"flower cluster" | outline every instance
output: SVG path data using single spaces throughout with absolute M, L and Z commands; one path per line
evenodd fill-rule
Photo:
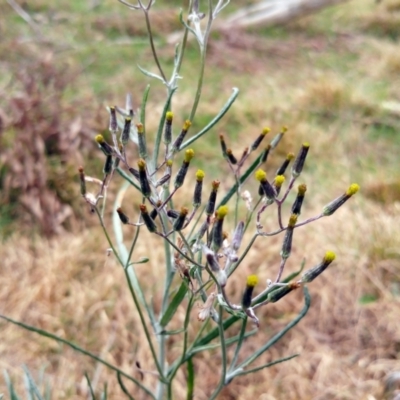
M 133 110 L 110 107 L 110 132 L 113 145 L 106 141 L 102 135 L 97 135 L 94 139 L 106 157 L 103 180 L 98 180 L 100 191 L 96 196 L 88 193 L 86 189 L 86 181 L 94 182 L 93 178 L 85 177 L 83 168 L 79 169 L 82 196 L 93 208 L 104 197 L 109 182 L 116 172 L 130 182 L 140 193 L 144 201 L 139 207 L 135 224 L 122 210 L 120 205 L 115 209 L 122 224 L 137 226 L 144 225 L 151 232 L 162 237 L 175 249 L 174 258 L 175 267 L 190 287 L 193 294 L 205 302 L 199 313 L 199 320 L 205 320 L 207 316 L 216 316 L 215 302 L 232 312 L 244 313 L 259 327 L 259 321 L 254 311 L 261 306 L 277 301 L 290 292 L 315 279 L 336 258 L 332 252 L 327 252 L 321 263 L 306 272 L 300 280 L 291 282 L 282 278 L 286 263 L 291 254 L 295 229 L 323 217 L 331 215 L 359 190 L 358 185 L 353 183 L 346 192 L 325 206 L 319 215 L 304 221 L 299 221 L 307 187 L 303 182 L 298 186 L 296 198 L 290 208 L 291 212 L 285 225 L 283 218 L 283 206 L 303 170 L 310 145 L 304 142 L 297 154 L 288 153 L 275 174 L 269 180 L 265 167 L 269 155 L 277 146 L 288 130 L 285 126 L 259 153 L 258 151 L 271 129 L 265 127 L 252 143 L 242 151 L 240 156 L 236 156 L 223 135 L 219 137 L 222 154 L 234 177 L 236 183 L 224 198 L 218 202 L 220 180 L 213 180 L 208 188 L 207 200 L 203 205 L 203 197 L 205 174 L 201 169 L 192 175 L 189 168 L 195 155 L 192 149 L 185 150 L 183 159 L 176 173 L 171 173 L 177 154 L 186 147 L 184 140 L 192 123 L 187 119 L 174 139 L 173 130 L 173 114 L 170 110 L 165 113 L 163 133 L 164 155 L 161 161 L 149 157 L 146 142 L 146 133 L 143 123 L 133 124 Z M 253 298 L 253 291 L 259 280 L 255 275 L 248 276 L 241 301 L 237 304 L 227 297 L 226 288 L 230 277 L 244 260 L 246 255 L 257 237 L 268 237 L 282 233 L 281 261 L 274 280 L 268 280 L 266 288 Z M 233 194 L 239 194 L 237 201 L 244 200 L 249 211 L 246 219 L 238 221 L 230 242 L 224 227 L 230 210 L 227 205 Z M 177 210 L 173 201 L 175 193 L 184 185 L 187 179 L 195 184 L 190 209 L 185 204 Z M 275 206 L 279 228 L 272 231 L 264 231 L 261 222 L 263 213 Z M 251 194 L 243 189 L 250 177 L 252 170 L 258 183 L 257 200 L 254 205 Z M 246 229 L 254 229 L 253 238 L 242 255 L 238 254 Z M 132 138 L 137 148 L 137 160 L 132 164 L 126 157 L 128 144 Z M 256 159 L 246 171 L 242 172 L 254 152 Z M 191 232 L 186 235 L 182 233 L 189 225 L 193 225 Z M 255 212 L 256 218 L 255 225 L 251 218 Z M 122 121 L 118 121 L 117 113 L 121 114 Z M 206 294 L 209 288 L 212 294 Z M 239 219 L 236 211 L 235 220 Z

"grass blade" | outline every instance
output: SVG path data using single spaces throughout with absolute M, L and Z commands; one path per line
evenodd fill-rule
M 44 400 L 36 384 L 35 383 L 33 378 L 29 371 L 29 369 L 25 366 L 23 367 L 25 374 L 25 378 L 27 387 L 27 391 L 30 397 L 34 398 L 35 397 L 39 400 Z
M 10 398 L 10 400 L 20 400 L 20 399 L 17 395 L 14 389 L 14 386 L 7 372 L 8 371 L 4 371 L 4 376 L 9 394 Z

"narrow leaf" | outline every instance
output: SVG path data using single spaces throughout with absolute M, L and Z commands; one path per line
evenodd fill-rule
M 195 347 L 202 346 L 207 344 L 217 337 L 218 337 L 219 332 L 218 327 L 214 327 L 208 334 L 201 338 L 195 343 Z M 241 318 L 235 315 L 232 315 L 223 322 L 223 326 L 225 331 L 237 321 L 241 319 Z
M 144 69 L 138 65 L 137 66 L 142 73 L 147 76 L 152 78 L 160 80 L 163 83 L 165 83 L 164 79 L 160 76 L 156 74 L 151 72 Z
M 172 318 L 185 297 L 186 294 L 188 289 L 187 283 L 183 281 L 179 289 L 175 294 L 172 300 L 160 321 L 160 327 L 164 327 L 169 323 Z
M 236 377 L 234 376 L 244 375 L 257 372 L 265 368 L 268 368 L 272 366 L 283 362 L 288 361 L 298 356 L 299 356 L 299 354 L 295 354 L 290 356 L 282 358 L 260 366 L 249 370 L 241 371 L 233 375 L 231 378 Z
M 141 189 L 139 185 L 134 181 L 133 180 L 129 174 L 128 174 L 123 170 L 119 167 L 118 166 L 116 170 L 121 177 L 122 177 L 133 186 L 140 192 L 141 192 Z
M 142 123 L 144 131 L 146 132 L 146 128 L 145 124 L 146 120 L 146 106 L 150 89 L 150 84 L 148 84 L 143 94 L 140 112 L 140 122 Z
M 197 140 L 206 133 L 218 123 L 220 119 L 224 116 L 236 99 L 239 93 L 239 89 L 237 88 L 233 88 L 233 93 L 217 115 L 216 115 L 212 121 L 198 133 L 186 141 L 180 146 L 180 150 L 181 150 L 187 147 Z

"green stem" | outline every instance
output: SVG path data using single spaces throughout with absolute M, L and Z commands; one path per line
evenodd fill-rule
M 222 362 L 221 378 L 219 384 L 212 395 L 211 394 L 210 400 L 212 400 L 216 399 L 218 395 L 225 385 L 226 372 L 227 368 L 227 361 L 226 346 L 224 334 L 224 328 L 222 319 L 223 313 L 223 308 L 220 304 L 219 309 L 219 320 L 218 324 L 219 328 L 219 332 L 221 347 L 221 364 Z
M 188 373 L 187 382 L 187 395 L 186 399 L 189 400 L 193 400 L 194 396 L 194 382 L 195 376 L 193 362 L 192 358 L 190 358 L 187 362 L 187 369 Z
M 166 267 L 165 280 L 162 302 L 159 317 L 159 324 L 168 306 L 168 299 L 170 287 L 174 276 L 174 271 L 171 260 L 171 250 L 170 243 L 166 240 L 164 240 L 164 250 Z M 166 356 L 166 343 L 167 335 L 158 335 L 159 355 L 159 362 L 164 371 Z M 161 400 L 163 397 L 165 385 L 160 382 L 159 381 L 157 389 L 157 398 Z M 167 219 L 165 213 L 160 213 L 160 219 L 164 222 L 163 226 L 167 226 Z M 168 196 L 169 190 L 165 191 L 165 196 Z
M 242 346 L 245 334 L 247 322 L 247 318 L 246 316 L 243 320 L 241 328 L 239 335 L 239 340 L 236 347 L 233 359 L 232 360 L 231 365 L 229 369 L 231 371 L 233 371 L 237 362 L 240 350 Z
M 228 277 L 232 275 L 236 269 L 240 264 L 246 256 L 249 251 L 253 245 L 255 241 L 259 235 L 257 234 L 258 233 L 254 234 L 248 245 L 246 247 L 238 261 L 234 264 L 233 264 L 231 268 L 228 272 Z
M 272 346 L 286 334 L 290 330 L 305 316 L 309 309 L 311 300 L 308 289 L 305 287 L 303 287 L 304 293 L 305 304 L 303 308 L 296 318 L 290 322 L 290 323 L 274 336 L 265 344 L 256 351 L 238 366 L 238 369 L 243 369 L 247 366 L 253 362 L 261 355 Z
M 183 361 L 186 362 L 190 360 L 193 357 L 194 353 L 192 354 L 191 353 L 196 342 L 202 334 L 204 330 L 208 324 L 209 319 L 204 323 L 203 323 L 198 333 L 197 334 L 195 339 L 192 344 L 186 352 L 185 357 Z M 177 360 L 169 367 L 168 377 L 169 379 L 170 374 L 177 368 L 179 368 L 181 360 Z M 191 354 L 189 357 L 188 358 L 188 354 Z
M 271 362 L 252 369 L 243 371 L 240 371 L 234 374 L 235 377 L 249 374 L 257 372 L 261 370 L 283 362 L 288 361 L 298 356 L 298 354 L 296 354 L 276 360 Z
M 178 76 L 179 74 L 182 63 L 184 54 L 186 47 L 188 35 L 189 31 L 187 27 L 185 26 L 182 42 L 180 49 L 176 66 L 175 71 L 175 72 Z M 191 13 L 193 0 L 191 0 L 189 6 L 188 11 L 189 15 Z
M 149 37 L 150 44 L 152 52 L 155 62 L 162 77 L 165 83 L 167 83 L 167 81 L 164 73 L 161 67 L 156 51 L 154 44 L 152 31 L 151 29 L 151 25 L 149 17 L 149 13 L 148 10 L 143 9 L 143 10 L 145 17 L 146 25 Z
M 130 395 L 128 390 L 125 386 L 122 380 L 121 374 L 119 373 L 117 373 L 117 379 L 122 391 L 123 391 L 126 396 L 131 400 L 134 400 L 133 396 Z
M 202 45 L 200 45 L 201 51 L 201 60 L 199 77 L 194 101 L 190 115 L 189 120 L 193 121 L 195 116 L 200 99 L 202 91 L 204 74 L 207 49 L 207 45 L 213 19 L 212 10 L 212 4 L 211 0 L 209 0 L 209 17 L 205 31 Z
M 239 206 L 240 192 L 240 187 L 239 182 L 237 176 L 235 176 L 236 183 L 237 189 L 236 197 L 235 201 L 235 205 L 234 226 L 236 227 L 238 223 Z
M 192 308 L 194 300 L 194 296 L 191 296 L 189 302 L 186 312 L 184 324 L 184 336 L 182 354 L 179 361 L 176 365 L 174 369 L 168 375 L 169 384 L 168 385 L 168 400 L 172 400 L 173 399 L 172 394 L 172 382 L 177 372 L 180 367 L 185 361 L 185 357 L 187 352 L 188 332 L 188 327 L 190 320 L 190 315 Z
M 159 378 L 161 381 L 165 381 L 164 375 L 162 370 L 158 362 L 158 358 L 153 345 L 150 334 L 147 327 L 147 322 L 146 322 L 138 300 L 135 292 L 133 289 L 132 283 L 127 269 L 124 268 L 125 275 L 131 295 L 137 309 L 144 331 L 146 337 L 154 360 L 157 369 L 159 374 Z M 115 250 L 113 244 L 102 219 L 100 213 L 96 207 L 95 210 L 98 215 L 102 228 L 108 242 L 121 266 L 124 267 L 125 264 Z M 128 257 L 127 263 L 129 263 L 129 259 Z M 131 250 L 133 251 L 133 247 Z
M 200 71 L 195 98 L 190 115 L 189 120 L 193 122 L 195 116 L 200 99 L 202 91 L 203 82 L 205 67 L 206 50 L 205 45 L 204 46 L 201 53 L 201 58 Z

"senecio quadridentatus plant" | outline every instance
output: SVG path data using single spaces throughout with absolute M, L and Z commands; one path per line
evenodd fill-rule
M 358 184 L 353 184 L 341 195 L 325 206 L 318 216 L 301 221 L 300 216 L 307 188 L 303 182 L 299 184 L 288 218 L 283 213 L 290 192 L 294 189 L 304 167 L 310 145 L 304 142 L 296 155 L 290 152 L 274 174 L 267 174 L 266 162 L 287 131 L 285 126 L 266 145 L 267 137 L 273 134 L 265 127 L 240 154 L 235 154 L 224 136 L 219 136 L 222 155 L 233 178 L 231 187 L 224 194 L 220 194 L 220 182 L 216 176 L 207 177 L 203 169 L 191 170 L 196 154 L 190 146 L 212 130 L 231 107 L 239 92 L 236 88 L 219 113 L 200 131 L 189 134 L 201 96 L 208 39 L 213 21 L 229 1 L 208 1 L 206 13 L 199 12 L 199 1 L 190 1 L 188 16 L 185 22 L 182 11 L 180 17 L 184 30 L 181 43 L 176 47 L 173 72 L 168 80 L 157 55 L 149 15 L 155 1 L 150 0 L 146 6 L 141 0 L 135 5 L 118 0 L 130 9 L 142 11 L 146 21 L 150 43 L 158 74 L 139 68 L 143 73 L 162 82 L 168 91 L 156 134 L 150 136 L 146 129 L 146 107 L 150 86 L 145 89 L 138 113 L 134 112 L 131 96 L 127 96 L 125 107 L 108 106 L 110 120 L 108 137 L 99 134 L 94 138 L 105 157 L 102 180 L 87 176 L 83 168 L 79 168 L 81 194 L 93 212 L 97 214 L 113 255 L 123 268 L 131 295 L 140 318 L 154 364 L 142 367 L 140 360 L 135 364 L 143 376 L 149 376 L 147 381 L 126 373 L 96 356 L 52 334 L 44 335 L 65 343 L 116 372 L 120 387 L 128 398 L 133 398 L 124 383 L 125 379 L 133 382 L 152 399 L 173 398 L 173 381 L 182 365 L 187 367 L 187 399 L 193 398 L 195 390 L 195 376 L 194 355 L 218 347 L 221 353 L 221 373 L 219 382 L 209 395 L 210 400 L 216 398 L 224 386 L 239 376 L 252 373 L 297 356 L 293 355 L 265 364 L 251 366 L 255 361 L 303 318 L 311 305 L 306 285 L 319 276 L 335 260 L 335 254 L 328 250 L 318 264 L 303 273 L 304 261 L 297 272 L 283 278 L 286 263 L 291 254 L 295 229 L 332 214 L 358 191 Z M 259 279 L 255 274 L 247 277 L 241 298 L 227 296 L 227 290 L 231 277 L 243 263 L 257 238 L 265 239 L 280 234 L 282 238 L 280 261 L 274 273 L 257 295 L 252 295 Z M 132 260 L 135 248 L 143 228 L 164 239 L 165 261 L 164 286 L 161 305 L 157 316 L 152 303 L 145 298 L 144 289 L 135 270 L 135 265 L 148 262 L 148 258 Z M 305 304 L 298 316 L 250 355 L 240 354 L 247 337 L 255 334 L 262 323 L 257 316 L 257 310 L 279 300 L 298 288 L 303 288 Z M 174 118 L 172 99 L 178 88 L 179 75 L 189 34 L 193 34 L 199 45 L 201 62 L 192 108 L 183 126 L 177 128 Z M 114 241 L 106 225 L 105 213 L 108 188 L 111 180 L 121 176 L 124 182 L 113 209 L 112 220 Z M 135 213 L 124 212 L 124 194 L 128 186 L 133 186 L 142 200 Z M 168 352 L 167 339 L 174 335 L 181 335 L 181 355 L 172 362 Z M 190 337 L 188 330 L 195 304 L 201 302 L 197 315 L 201 325 L 194 338 Z M 263 217 L 269 210 L 277 213 L 277 229 L 270 231 L 263 228 L 262 221 Z M 177 330 L 169 330 L 168 325 L 178 310 L 186 310 L 183 326 Z M 185 185 L 185 193 L 192 193 L 190 204 L 176 205 L 174 195 Z M 131 226 L 131 246 L 125 247 L 123 225 Z M 137 155 L 134 159 L 128 159 L 128 146 L 135 146 Z M 233 235 L 227 235 L 225 225 L 228 218 L 234 228 Z M 232 325 L 239 325 L 235 336 L 229 332 Z M 155 379 L 157 384 L 154 390 L 149 379 Z M 89 191 L 89 185 L 96 188 L 94 193 Z M 175 277 L 180 274 L 180 284 Z
M 145 7 L 141 1 L 135 6 L 119 0 L 131 9 L 142 10 L 148 23 L 150 42 L 159 75 L 140 68 L 145 74 L 163 82 L 167 89 L 167 97 L 156 134 L 150 138 L 146 128 L 146 104 L 150 86 L 145 90 L 138 115 L 134 113 L 131 97 L 127 96 L 125 108 L 114 106 L 108 108 L 110 116 L 109 140 L 98 134 L 94 139 L 105 156 L 103 180 L 86 177 L 83 168 L 79 169 L 81 192 L 86 201 L 98 216 L 114 255 L 124 269 L 132 297 L 139 313 L 155 366 L 158 385 L 154 392 L 140 380 L 129 378 L 154 399 L 173 398 L 172 382 L 179 368 L 187 364 L 188 399 L 194 394 L 194 373 L 193 358 L 197 353 L 216 347 L 212 340 L 217 339 L 221 352 L 221 379 L 209 397 L 215 398 L 224 386 L 236 377 L 254 372 L 291 358 L 291 356 L 256 367 L 248 367 L 299 321 L 308 311 L 310 300 L 306 285 L 320 275 L 335 260 L 335 254 L 328 250 L 317 265 L 302 274 L 304 261 L 299 271 L 283 279 L 285 265 L 291 253 L 295 229 L 332 214 L 359 190 L 358 184 L 352 184 L 346 192 L 325 206 L 319 215 L 303 221 L 299 220 L 307 188 L 304 182 L 298 185 L 296 198 L 291 206 L 289 218 L 283 216 L 283 207 L 302 172 L 310 146 L 304 142 L 296 155 L 290 152 L 270 179 L 264 165 L 287 131 L 286 126 L 266 145 L 266 138 L 271 132 L 266 127 L 240 155 L 235 156 L 223 134 L 219 136 L 222 155 L 234 179 L 232 187 L 221 197 L 219 180 L 208 181 L 203 170 L 192 171 L 190 167 L 194 164 L 195 152 L 189 146 L 213 128 L 229 109 L 239 93 L 236 88 L 223 108 L 205 128 L 190 136 L 189 132 L 201 96 L 207 42 L 213 20 L 228 3 L 220 1 L 214 8 L 212 0 L 208 2 L 208 16 L 204 29 L 201 20 L 207 15 L 200 12 L 198 1 L 193 2 L 186 22 L 180 17 L 185 29 L 181 45 L 177 46 L 174 68 L 170 80 L 166 79 L 155 49 L 148 16 L 152 1 Z M 148 262 L 147 258 L 136 261 L 131 260 L 142 227 L 165 240 L 165 274 L 163 298 L 160 313 L 156 316 L 153 307 L 145 298 L 143 288 L 135 271 L 135 263 Z M 252 295 L 258 280 L 257 274 L 248 276 L 241 299 L 229 297 L 226 290 L 231 277 L 244 261 L 257 238 L 266 238 L 282 233 L 281 260 L 274 277 L 270 278 L 257 296 Z M 239 355 L 246 338 L 254 334 L 262 323 L 256 315 L 259 308 L 276 302 L 299 287 L 304 287 L 305 306 L 299 315 L 280 332 L 253 353 L 239 362 Z M 175 127 L 172 100 L 175 91 L 189 31 L 197 39 L 202 60 L 196 93 L 190 115 L 179 130 Z M 104 223 L 104 209 L 109 181 L 118 174 L 125 180 L 122 192 L 131 184 L 143 199 L 134 216 L 125 213 L 121 195 L 114 206 L 113 225 L 117 244 L 113 243 Z M 182 335 L 182 355 L 168 364 L 166 341 L 170 335 Z M 191 312 L 196 302 L 202 302 L 197 317 L 203 323 L 195 338 L 189 338 L 188 330 Z M 168 325 L 179 308 L 186 307 L 184 325 L 180 330 L 168 331 Z M 262 215 L 271 210 L 277 213 L 277 229 L 269 232 L 262 227 Z M 173 197 L 185 184 L 185 193 L 192 191 L 191 207 L 185 204 L 178 208 Z M 122 225 L 132 225 L 132 243 L 129 249 L 124 246 Z M 259 191 L 253 196 L 243 187 L 254 178 Z M 101 188 L 95 196 L 87 191 L 86 183 L 96 181 Z M 225 221 L 231 217 L 235 228 L 230 238 L 224 229 Z M 137 148 L 137 158 L 133 160 L 127 158 L 127 147 L 132 145 Z M 239 335 L 229 335 L 229 328 L 237 322 L 240 326 Z M 246 245 L 242 244 L 246 230 L 250 234 Z M 173 278 L 178 272 L 181 278 L 180 287 Z M 119 373 L 118 378 L 123 391 L 128 394 Z M 245 216 L 241 219 L 242 204 L 246 204 Z M 145 321 L 144 312 L 151 321 L 150 329 Z M 252 331 L 247 330 L 249 320 L 255 327 Z M 227 350 L 234 347 L 232 356 Z M 154 143 L 150 152 L 149 141 Z M 183 152 L 183 160 L 179 162 L 179 157 Z

